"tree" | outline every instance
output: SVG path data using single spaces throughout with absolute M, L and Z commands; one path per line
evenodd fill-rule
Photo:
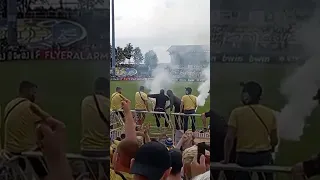
M 126 57 L 124 55 L 124 50 L 120 47 L 118 46 L 116 49 L 116 65 L 120 65 L 118 64 L 123 63 L 126 59 Z
M 130 60 L 133 54 L 133 49 L 134 49 L 131 43 L 130 43 L 126 45 L 127 46 L 123 48 L 123 52 L 126 59 L 129 59 L 129 63 L 130 61 Z
M 138 47 L 137 47 L 133 49 L 133 59 L 135 64 L 139 64 L 143 62 L 144 58 L 142 54 L 141 49 Z
M 144 62 L 145 64 L 146 65 L 152 68 L 155 68 L 157 66 L 158 62 L 158 58 L 156 54 L 153 50 L 151 50 L 146 53 L 145 54 Z

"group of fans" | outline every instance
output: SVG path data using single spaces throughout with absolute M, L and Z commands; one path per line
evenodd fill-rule
M 197 106 L 196 96 L 192 95 L 192 89 L 189 87 L 185 88 L 186 94 L 181 99 L 174 94 L 172 90 L 162 90 L 157 94 L 147 94 L 144 86 L 140 86 L 139 91 L 135 93 L 135 98 L 134 113 L 130 110 L 131 105 L 131 101 L 123 95 L 121 87 L 116 87 L 116 91 L 110 96 L 111 112 L 115 113 L 124 120 L 124 133 L 119 137 L 113 140 L 110 150 L 112 159 L 110 173 L 110 178 L 115 180 L 132 179 L 164 180 L 169 179 L 210 179 L 209 167 L 210 161 L 210 150 L 209 145 L 205 145 L 201 157 L 197 158 L 199 153 L 197 144 L 195 143 L 193 134 L 196 130 L 195 123 L 195 117 L 191 115 L 192 126 L 190 131 L 188 125 L 189 116 L 185 116 L 179 115 L 175 116 L 175 126 L 176 130 L 183 130 L 183 134 L 179 142 L 175 142 L 168 136 L 164 142 L 160 142 L 158 138 L 151 138 L 150 125 L 145 120 L 147 111 L 162 112 L 162 114 L 154 114 L 157 127 L 161 127 L 160 119 L 165 118 L 164 126 L 169 127 L 169 115 L 166 111 L 169 109 L 173 112 L 181 114 L 195 114 Z M 154 102 L 154 107 L 150 107 L 151 102 Z
M 184 114 L 184 116 L 180 115 L 175 115 L 175 129 L 178 130 L 183 129 L 185 133 L 188 129 L 189 117 L 191 118 L 191 124 L 192 132 L 196 132 L 195 117 L 191 115 L 196 113 L 197 105 L 197 97 L 192 94 L 192 88 L 188 87 L 185 88 L 185 95 L 180 98 L 174 94 L 172 90 L 167 90 L 166 95 L 164 90 L 162 88 L 158 94 L 146 94 L 144 86 L 140 86 L 139 91 L 135 93 L 135 105 L 136 119 L 139 125 L 141 125 L 144 123 L 146 111 L 162 112 L 162 114 L 154 114 L 157 127 L 160 128 L 160 119 L 163 118 L 165 119 L 165 127 L 168 127 L 169 114 L 166 113 L 169 108 L 171 112 Z M 116 91 L 111 95 L 111 110 L 115 113 L 124 118 L 121 102 L 130 100 L 122 94 L 122 87 L 116 87 Z M 203 122 L 204 130 L 207 130 L 206 124 L 205 118 Z M 154 107 L 150 108 L 150 102 L 154 103 Z M 171 103 L 167 106 L 167 101 Z

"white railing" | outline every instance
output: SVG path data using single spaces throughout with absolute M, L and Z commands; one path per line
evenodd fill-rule
M 174 113 L 170 113 L 166 114 L 166 112 L 150 111 L 141 111 L 131 110 L 131 112 L 136 113 L 152 114 L 153 115 L 158 114 L 163 116 L 165 120 L 168 124 L 168 129 L 170 129 L 172 136 L 168 136 L 172 138 L 172 139 L 176 139 L 175 136 L 175 128 L 174 124 L 175 122 L 173 121 L 171 116 L 179 116 L 183 118 L 185 116 L 201 117 L 201 114 L 194 114 Z M 195 138 L 202 141 L 205 140 L 205 142 L 209 143 L 210 139 L 210 132 L 201 133 L 199 132 L 195 132 L 194 134 Z M 116 111 L 112 111 L 110 115 L 111 117 L 111 124 L 113 124 L 120 123 L 122 126 L 123 124 L 122 118 L 117 115 Z M 118 126 L 118 128 L 111 129 L 111 138 L 114 139 L 117 137 L 118 137 L 123 133 L 124 129 Z M 179 122 L 183 119 L 179 118 L 178 117 L 179 125 L 180 129 L 184 129 L 180 126 L 182 123 L 183 122 Z M 169 115 L 169 119 L 168 120 L 167 115 Z M 153 128 L 154 128 L 154 126 L 150 126 Z M 191 122 L 192 121 L 188 122 L 191 123 Z M 118 110 L 121 111 L 123 110 Z
M 258 180 L 259 174 L 263 177 L 264 180 L 266 180 L 266 179 L 263 174 L 266 173 L 272 173 L 274 179 L 280 179 L 294 180 L 294 178 L 292 175 L 291 167 L 278 166 L 270 165 L 266 166 L 248 167 L 242 167 L 236 164 L 227 164 L 215 163 L 211 163 L 210 166 L 211 173 L 213 174 L 213 171 L 220 171 L 218 178 L 213 180 L 223 180 L 227 179 L 227 178 L 226 174 L 229 173 L 224 171 L 228 171 L 235 174 L 232 174 L 232 176 L 236 176 L 236 172 L 248 172 L 250 176 L 251 180 Z
M 72 163 L 70 162 L 77 161 L 78 163 L 77 165 L 81 164 L 80 165 L 84 167 L 86 169 L 82 169 L 77 176 L 77 179 L 88 178 L 90 175 L 96 179 L 109 179 L 109 174 L 106 174 L 105 170 L 105 164 L 110 164 L 110 158 L 108 154 L 104 157 L 88 157 L 77 154 L 73 154 L 69 153 L 68 152 L 67 157 L 71 165 L 71 168 L 74 169 Z M 29 161 L 28 157 L 38 158 L 42 163 L 43 167 L 46 167 L 44 162 L 43 160 L 43 156 L 41 152 L 26 152 L 21 154 L 23 155 L 19 157 L 24 159 L 27 164 L 27 168 L 28 167 L 32 169 L 28 171 L 30 172 L 31 170 L 32 174 L 32 178 L 39 179 L 33 169 L 30 162 Z M 90 164 L 94 163 L 98 165 L 98 169 L 99 173 L 98 172 L 98 177 L 94 177 L 96 176 Z M 18 166 L 17 163 L 16 166 Z M 82 164 L 79 163 L 84 163 Z M 74 168 L 77 169 L 79 168 Z

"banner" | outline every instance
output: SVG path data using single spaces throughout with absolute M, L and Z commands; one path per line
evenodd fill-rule
M 109 53 L 90 51 L 82 52 L 77 51 L 61 50 L 38 50 L 34 51 L 22 50 L 8 50 L 10 51 L 0 53 L 0 61 L 4 61 L 25 60 L 108 60 L 109 58 Z
M 155 78 L 148 78 L 132 77 L 111 77 L 111 80 L 114 81 L 141 81 L 152 80 Z M 206 80 L 200 79 L 173 79 L 174 81 L 183 82 L 203 82 Z
M 292 55 L 277 55 L 249 54 L 236 54 L 223 53 L 219 54 L 213 54 L 211 57 L 211 62 L 216 63 L 238 63 L 259 64 L 287 64 L 304 63 L 308 58 L 309 57 L 304 57 Z

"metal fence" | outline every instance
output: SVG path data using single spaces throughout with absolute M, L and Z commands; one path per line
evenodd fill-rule
M 177 116 L 182 117 L 187 116 L 192 117 L 190 116 L 199 117 L 202 115 L 200 114 L 193 114 L 175 113 L 171 113 L 152 111 L 141 111 L 131 110 L 131 111 L 137 122 L 137 113 L 143 113 L 147 116 L 148 115 L 156 116 L 155 115 L 161 116 L 169 126 L 164 128 L 159 128 L 155 126 L 151 126 L 152 129 L 154 129 L 153 133 L 151 133 L 151 136 L 154 137 L 159 138 L 161 135 L 166 134 L 166 137 L 171 137 L 169 138 L 175 139 L 175 133 L 176 129 L 175 128 L 175 124 L 174 120 L 176 115 Z M 117 113 L 121 111 L 111 111 L 110 116 L 111 127 L 112 127 L 110 131 L 111 133 L 110 137 L 113 139 L 120 136 L 124 131 L 123 125 L 124 125 L 123 120 L 119 114 Z M 210 135 L 208 131 L 208 133 L 203 133 L 195 132 L 195 134 L 196 138 L 203 139 L 210 139 Z M 182 118 L 177 118 L 179 122 L 179 129 L 183 129 L 183 127 L 181 127 L 182 121 L 181 123 Z M 117 124 L 117 126 L 113 125 Z
M 210 166 L 211 175 L 211 179 L 218 180 L 225 180 L 232 179 L 237 176 L 238 173 L 242 172 L 246 172 L 250 176 L 251 180 L 268 180 L 265 175 L 266 173 L 273 177 L 273 179 L 278 180 L 300 180 L 300 178 L 298 177 L 294 177 L 292 174 L 291 167 L 279 166 L 269 165 L 269 166 L 247 167 L 242 167 L 236 164 L 227 164 L 215 163 L 211 163 Z

